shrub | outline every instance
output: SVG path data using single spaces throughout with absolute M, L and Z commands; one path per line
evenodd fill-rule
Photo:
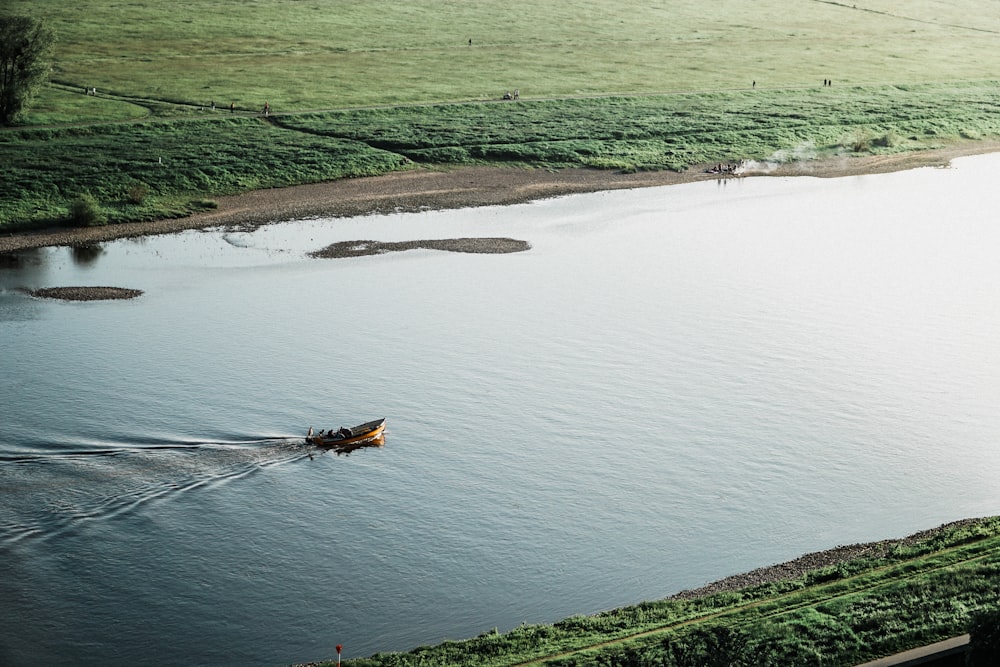
M 885 134 L 874 141 L 874 144 L 879 147 L 890 148 L 897 146 L 900 142 L 900 138 L 895 130 L 888 130 Z
M 871 139 L 867 131 L 863 129 L 856 129 L 850 137 L 846 141 L 847 146 L 852 152 L 861 153 L 870 151 L 871 147 Z
M 148 192 L 148 187 L 142 182 L 133 183 L 128 189 L 127 196 L 129 202 L 136 205 L 140 205 L 144 202 Z
M 107 219 L 96 199 L 90 193 L 82 193 L 71 202 L 69 208 L 69 221 L 71 225 L 81 227 L 98 226 L 106 224 Z

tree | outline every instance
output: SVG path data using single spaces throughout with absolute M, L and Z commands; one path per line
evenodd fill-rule
M 54 32 L 42 21 L 26 16 L 0 15 L 0 124 L 10 124 L 19 117 L 37 89 L 45 82 L 49 71 L 49 64 L 46 57 L 54 41 Z

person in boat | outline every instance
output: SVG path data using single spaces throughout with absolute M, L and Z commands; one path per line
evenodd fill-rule
M 351 436 L 351 431 L 345 427 L 341 427 L 338 432 L 337 434 L 342 437 L 346 438 Z

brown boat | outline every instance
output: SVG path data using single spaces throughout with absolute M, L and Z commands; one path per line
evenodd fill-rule
M 311 426 L 306 437 L 306 443 L 323 447 L 345 448 L 371 444 L 383 437 L 386 422 L 386 418 L 382 418 L 349 428 L 343 427 L 335 431 L 331 429 L 328 433 L 321 430 L 318 434 L 314 434 Z

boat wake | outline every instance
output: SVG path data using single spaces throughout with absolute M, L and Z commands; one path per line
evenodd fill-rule
M 262 470 L 312 457 L 314 448 L 307 446 L 301 438 L 282 437 L 205 442 L 187 441 L 131 443 L 127 447 L 104 442 L 91 447 L 79 442 L 72 451 L 0 457 L 0 488 L 4 489 L 4 505 L 0 510 L 0 544 L 11 544 L 27 539 L 46 539 L 80 529 L 89 524 L 110 520 L 158 502 L 163 502 L 188 492 L 213 488 L 254 474 Z

